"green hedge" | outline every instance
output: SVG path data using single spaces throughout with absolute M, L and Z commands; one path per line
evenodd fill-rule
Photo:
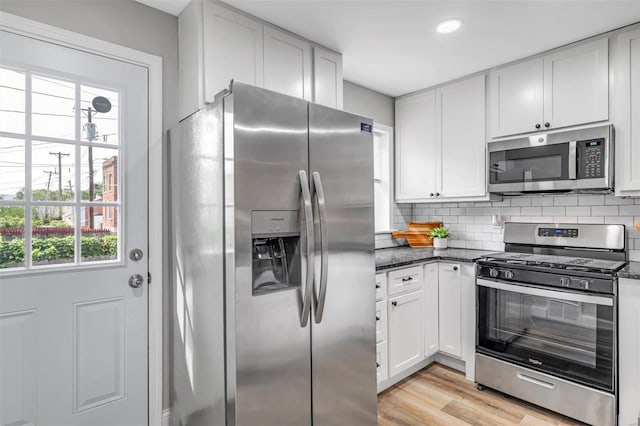
M 32 256 L 33 262 L 54 261 L 60 259 L 74 260 L 74 236 L 68 236 L 66 237 L 56 237 L 32 240 Z M 105 236 L 101 237 L 81 237 L 81 252 L 83 258 L 114 257 L 117 255 L 117 236 Z M 24 239 L 14 239 L 9 241 L 0 241 L 0 268 L 6 268 L 16 266 L 24 262 Z

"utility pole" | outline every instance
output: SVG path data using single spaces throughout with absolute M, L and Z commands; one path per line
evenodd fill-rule
M 49 199 L 50 189 L 51 177 L 53 174 L 57 174 L 57 172 L 55 171 L 44 171 L 45 174 L 48 174 L 48 178 L 47 187 L 45 195 L 45 200 L 47 200 Z M 45 209 L 45 217 L 47 217 L 48 219 L 49 213 L 49 208 Z
M 93 159 L 92 146 L 88 146 L 88 157 L 89 179 L 89 201 L 94 201 L 94 180 Z M 96 139 L 96 135 L 93 131 L 92 118 L 92 108 L 88 106 L 87 111 L 89 134 L 88 140 L 92 141 Z M 89 228 L 94 230 L 94 209 L 91 205 L 89 208 Z
M 55 152 L 50 152 L 50 155 L 55 155 L 58 159 L 58 170 L 59 190 L 59 194 L 60 198 L 59 201 L 63 201 L 62 180 L 62 176 L 61 161 L 62 157 L 71 155 L 69 153 Z M 62 206 L 60 206 L 59 209 L 59 218 L 62 218 Z

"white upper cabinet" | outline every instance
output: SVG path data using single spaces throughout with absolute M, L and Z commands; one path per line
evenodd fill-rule
M 204 2 L 204 59 L 205 63 L 204 92 L 205 102 L 213 102 L 215 94 L 227 88 L 232 79 L 261 87 L 263 83 L 262 69 L 263 65 L 263 30 L 261 24 L 218 5 L 210 2 Z
M 608 120 L 609 116 L 609 99 L 608 82 L 609 78 L 608 55 L 608 37 L 572 48 L 559 51 L 544 57 L 544 126 L 551 128 L 564 127 L 578 124 Z
M 436 164 L 436 189 L 441 198 L 471 197 L 475 196 L 482 197 L 487 193 L 486 178 L 485 103 L 485 76 L 481 75 L 440 88 L 436 90 L 436 159 L 440 159 Z
M 313 87 L 314 93 L 314 102 L 319 104 L 338 109 L 343 109 L 343 85 L 342 56 L 323 48 L 317 47 L 313 47 L 314 81 Z
M 534 131 L 542 126 L 543 120 L 543 60 L 540 58 L 520 63 L 494 71 L 490 75 L 491 119 L 492 136 L 496 137 Z
M 487 199 L 485 153 L 486 149 L 485 134 L 485 76 L 481 75 L 440 88 L 396 100 L 396 202 L 462 201 Z
M 395 191 L 395 199 L 399 202 L 409 202 L 429 198 L 435 191 L 436 138 L 435 135 L 435 91 L 429 91 L 412 96 L 396 100 L 395 107 L 396 142 L 395 147 L 396 172 Z
M 622 33 L 617 37 L 615 72 L 616 87 L 615 92 L 615 120 L 614 118 L 616 145 L 615 149 L 616 159 L 616 195 L 629 195 L 640 196 L 640 44 L 640 28 L 632 31 Z
M 608 120 L 609 71 L 608 66 L 608 39 L 604 38 L 570 48 L 562 49 L 548 55 L 492 71 L 490 75 L 489 95 L 491 136 L 494 138 L 536 131 L 540 129 L 557 128 Z
M 307 100 L 312 100 L 311 85 L 311 46 L 305 41 L 273 28 L 264 26 L 264 88 Z
M 317 88 L 315 95 L 319 102 L 332 107 L 342 108 L 343 87 L 342 82 L 342 55 L 317 46 L 315 69 L 318 75 L 314 75 L 312 52 L 312 43 L 289 33 L 280 30 L 244 14 L 236 12 L 217 2 L 206 0 L 192 0 L 178 17 L 179 31 L 179 119 L 183 119 L 214 100 L 216 94 L 229 87 L 231 79 L 308 100 L 314 100 L 314 77 Z

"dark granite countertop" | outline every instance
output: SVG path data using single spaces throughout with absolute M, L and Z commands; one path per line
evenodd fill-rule
M 640 262 L 636 262 L 630 261 L 627 266 L 618 272 L 618 277 L 631 279 L 640 280 Z
M 376 267 L 376 271 L 379 271 L 402 266 L 434 260 L 445 260 L 465 262 L 473 262 L 480 257 L 496 252 L 494 251 L 489 251 L 470 249 L 451 248 L 442 250 L 435 250 L 432 248 L 411 248 L 407 246 L 379 249 L 375 251 Z

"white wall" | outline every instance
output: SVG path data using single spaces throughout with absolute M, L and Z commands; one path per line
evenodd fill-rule
M 345 111 L 360 115 L 373 119 L 374 121 L 387 126 L 394 127 L 395 115 L 395 103 L 394 98 L 345 80 L 343 86 L 343 108 Z
M 2 11 L 103 40 L 159 56 L 163 58 L 163 130 L 167 130 L 177 123 L 177 86 L 178 64 L 177 60 L 178 50 L 178 30 L 177 17 L 162 12 L 130 0 L 50 0 L 46 1 L 36 0 L 0 0 L 0 7 Z M 169 361 L 169 341 L 168 324 L 164 324 L 165 353 L 164 371 L 168 371 Z M 169 402 L 168 374 L 165 374 L 163 405 L 168 408 Z M 165 280 L 165 295 L 169 295 L 168 280 Z M 168 300 L 165 296 L 165 312 L 168 312 Z

